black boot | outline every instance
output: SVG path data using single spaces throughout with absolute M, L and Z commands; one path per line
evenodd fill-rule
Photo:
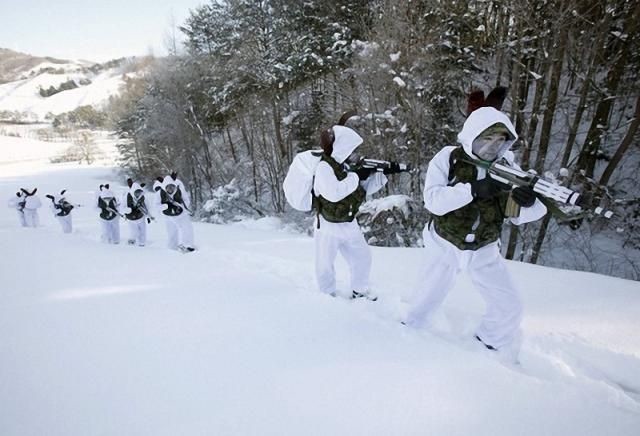
M 377 301 L 377 297 L 369 294 L 365 292 L 366 293 L 360 293 L 354 290 L 353 289 L 351 299 L 365 298 L 371 301 Z

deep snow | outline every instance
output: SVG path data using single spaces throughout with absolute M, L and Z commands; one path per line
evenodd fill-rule
M 195 224 L 197 253 L 183 254 L 166 250 L 163 223 L 151 224 L 147 248 L 100 244 L 97 214 L 89 205 L 99 184 L 120 179 L 111 168 L 30 162 L 0 164 L 0 197 L 4 203 L 20 187 L 38 187 L 45 206 L 40 211 L 42 228 L 18 229 L 14 210 L 0 208 L 0 396 L 0 434 L 5 435 L 465 435 L 638 435 L 640 424 L 640 283 L 621 279 L 510 262 L 509 267 L 522 290 L 525 303 L 524 340 L 519 366 L 503 362 L 470 338 L 484 306 L 465 276 L 461 276 L 431 332 L 406 329 L 399 323 L 420 265 L 421 248 L 373 248 L 372 284 L 381 299 L 376 303 L 331 298 L 315 291 L 312 238 L 288 232 L 275 217 L 233 225 Z M 85 206 L 74 210 L 74 234 L 64 235 L 46 207 L 44 194 L 66 188 L 70 199 Z M 338 260 L 339 287 L 347 294 L 347 268 Z M 0 136 L 0 155 L 20 155 Z M 128 231 L 123 221 L 120 226 L 125 240 Z

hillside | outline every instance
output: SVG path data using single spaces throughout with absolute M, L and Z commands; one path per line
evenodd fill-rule
M 84 61 L 68 61 L 30 56 L 0 48 L 0 71 L 4 72 L 5 83 L 0 84 L 0 111 L 22 113 L 21 119 L 31 121 L 43 121 L 49 113 L 55 115 L 73 110 L 80 106 L 89 105 L 99 108 L 113 95 L 117 94 L 126 77 L 136 74 L 137 68 L 135 59 L 128 60 L 122 59 L 100 64 Z
M 44 57 L 34 56 L 4 48 L 0 48 L 0 84 L 10 82 L 28 77 L 33 70 L 38 67 L 44 68 L 48 67 L 53 68 L 63 68 L 70 65 L 70 61 L 52 58 L 53 57 Z
M 420 266 L 421 248 L 373 248 L 372 286 L 381 298 L 377 303 L 336 299 L 318 293 L 314 284 L 312 238 L 287 231 L 275 217 L 233 225 L 195 224 L 197 252 L 187 255 L 166 250 L 163 223 L 150 224 L 147 248 L 100 244 L 99 225 L 92 203 L 98 184 L 123 179 L 109 166 L 54 165 L 35 161 L 1 165 L 0 198 L 8 199 L 18 187 L 38 187 L 42 195 L 67 187 L 71 200 L 84 205 L 74 211 L 75 234 L 63 235 L 49 211 L 41 208 L 41 229 L 18 229 L 14 210 L 0 208 L 0 242 L 6 255 L 0 263 L 0 387 L 0 418 L 4 435 L 212 435 L 460 435 L 499 436 L 636 435 L 640 424 L 640 284 L 604 276 L 508 262 L 508 267 L 522 291 L 525 304 L 524 341 L 519 366 L 499 360 L 472 339 L 471 332 L 481 316 L 484 304 L 463 275 L 447 300 L 433 331 L 406 329 L 398 321 L 412 295 L 413 279 Z M 338 287 L 346 294 L 347 267 L 338 262 Z M 20 143 L 21 150 L 34 146 L 43 159 L 42 144 Z M 126 238 L 126 222 L 120 223 Z

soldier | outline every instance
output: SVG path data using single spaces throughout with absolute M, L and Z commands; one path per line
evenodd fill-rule
M 110 189 L 109 184 L 100 185 L 100 190 L 98 194 L 97 207 L 100 211 L 99 217 L 100 219 L 102 229 L 101 240 L 106 243 L 113 244 L 119 244 L 120 240 L 120 233 L 118 217 L 122 216 L 118 210 L 119 203 Z
M 16 210 L 21 227 L 25 227 L 27 226 L 24 213 L 25 199 L 23 196 L 21 191 L 17 191 L 14 197 L 9 198 L 8 207 L 13 208 Z
M 373 194 L 382 188 L 388 180 L 385 175 L 372 169 L 362 168 L 355 172 L 348 171 L 347 161 L 355 158 L 355 150 L 364 141 L 355 131 L 342 125 L 336 125 L 321 134 L 322 155 L 315 172 L 313 190 L 318 215 L 315 233 L 315 256 L 317 282 L 321 292 L 336 296 L 336 285 L 334 264 L 337 253 L 340 252 L 349 265 L 351 276 L 351 298 L 367 298 L 374 301 L 378 298 L 370 293 L 369 278 L 371 266 L 371 252 L 355 217 L 367 194 Z
M 129 227 L 130 235 L 128 241 L 129 245 L 137 245 L 141 247 L 145 246 L 146 242 L 146 226 L 153 218 L 150 214 L 147 206 L 143 189 L 145 184 L 139 184 L 130 178 L 126 181 L 130 189 L 126 194 L 125 204 L 126 204 L 125 214 Z
M 175 172 L 164 178 L 161 184 L 153 184 L 159 195 L 160 209 L 164 217 L 168 238 L 168 248 L 185 252 L 191 252 L 195 251 L 194 245 L 193 226 L 191 221 L 190 200 L 188 193 Z
M 57 197 L 52 195 L 46 195 L 52 202 L 51 208 L 55 216 L 59 222 L 62 228 L 63 233 L 72 233 L 72 218 L 71 211 L 76 207 L 66 200 L 66 190 L 62 190 Z
M 42 205 L 41 201 L 37 194 L 37 188 L 35 188 L 30 192 L 23 188 L 20 188 L 23 194 L 24 200 L 24 205 L 23 210 L 25 221 L 27 227 L 39 227 L 39 217 L 38 210 Z
M 485 102 L 483 92 L 480 103 L 470 104 L 469 115 L 458 135 L 459 146 L 446 146 L 429 162 L 424 191 L 425 206 L 432 214 L 433 218 L 426 226 L 423 233 L 426 259 L 422 266 L 424 274 L 414 303 L 405 321 L 406 325 L 417 326 L 430 319 L 451 288 L 460 269 L 466 269 L 473 283 L 486 302 L 486 312 L 476 332 L 476 339 L 492 350 L 510 347 L 517 352 L 520 337 L 519 330 L 523 309 L 520 297 L 499 250 L 499 240 L 504 220 L 508 217 L 512 223 L 518 225 L 538 220 L 546 214 L 546 209 L 531 188 L 520 187 L 513 189 L 494 180 L 483 169 L 465 161 L 465 156 L 491 162 L 499 159 L 511 166 L 518 167 L 510 148 L 517 138 L 514 126 L 505 114 L 500 111 L 507 90 L 500 88 L 491 92 Z M 509 200 L 522 207 L 519 216 L 507 217 L 504 211 Z M 477 101 L 478 94 L 473 94 Z

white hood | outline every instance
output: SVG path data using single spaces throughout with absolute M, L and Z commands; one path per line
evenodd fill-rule
M 142 190 L 144 191 L 140 184 L 136 182 L 134 182 L 129 189 L 129 195 L 130 193 L 132 197 L 135 198 L 134 193 L 138 190 Z
M 66 200 L 66 191 L 64 191 L 64 195 L 62 192 L 54 195 L 54 202 L 56 203 L 60 203 L 61 201 Z
M 498 155 L 498 159 L 504 155 L 518 138 L 518 136 L 513 125 L 507 116 L 503 112 L 491 107 L 484 107 L 476 110 L 469 115 L 464 124 L 462 129 L 458 135 L 458 141 L 462 146 L 465 152 L 472 157 L 479 158 L 472 153 L 472 141 L 477 138 L 479 134 L 488 128 L 496 124 L 501 124 L 505 126 L 511 134 L 512 138 L 506 141 L 506 144 Z
M 108 198 L 115 198 L 115 196 L 111 190 L 109 189 L 102 189 L 99 193 L 99 197 L 103 199 Z
M 171 184 L 175 185 L 176 187 L 177 188 L 181 186 L 182 184 L 179 180 L 179 179 L 174 180 L 170 175 L 167 175 L 163 180 L 162 186 L 166 191 L 166 187 Z
M 347 127 L 337 125 L 333 127 L 334 136 L 333 149 L 331 156 L 334 159 L 339 163 L 343 163 L 364 140 L 353 130 Z

